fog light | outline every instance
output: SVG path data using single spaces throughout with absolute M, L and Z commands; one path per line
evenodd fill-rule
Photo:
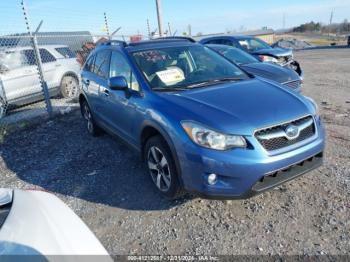
M 217 175 L 215 174 L 210 174 L 208 177 L 208 183 L 209 185 L 213 185 L 216 184 L 217 180 Z

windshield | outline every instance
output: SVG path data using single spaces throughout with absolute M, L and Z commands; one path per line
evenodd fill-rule
M 256 58 L 249 54 L 236 48 L 232 47 L 228 47 L 224 46 L 226 47 L 213 47 L 214 51 L 215 50 L 224 56 L 231 61 L 237 64 L 246 64 L 259 62 Z
M 193 88 L 213 84 L 220 81 L 237 81 L 250 78 L 244 72 L 214 51 L 201 45 L 192 45 L 188 46 L 182 46 L 163 48 L 134 52 L 133 57 L 153 89 L 161 90 L 162 89 L 167 90 L 173 88 Z
M 264 49 L 269 49 L 271 48 L 268 44 L 261 40 L 256 38 L 242 38 L 238 40 L 238 41 L 241 47 L 248 51 L 256 51 Z

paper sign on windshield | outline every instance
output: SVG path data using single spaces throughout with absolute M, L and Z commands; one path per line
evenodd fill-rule
M 162 71 L 160 71 L 156 73 L 160 80 L 167 85 L 172 85 L 182 81 L 185 79 L 184 75 L 181 69 L 177 68 L 172 68 Z

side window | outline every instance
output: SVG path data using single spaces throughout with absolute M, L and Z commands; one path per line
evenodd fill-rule
M 67 47 L 61 47 L 59 48 L 55 48 L 55 50 L 59 53 L 65 58 L 75 58 L 76 56 L 74 52 L 70 49 Z
M 23 50 L 22 52 L 25 58 L 25 60 L 23 64 L 24 65 L 34 65 L 36 64 L 36 60 L 34 50 L 30 49 L 26 50 Z
M 42 62 L 43 63 L 47 63 L 56 61 L 56 59 L 50 52 L 45 49 L 39 49 L 40 55 Z
M 226 45 L 233 46 L 233 44 L 231 40 L 226 39 L 222 39 L 221 42 L 222 45 Z
M 9 70 L 20 68 L 25 65 L 26 65 L 26 58 L 23 52 L 6 51 L 4 52 L 0 52 L 0 70 L 1 72 L 1 68 L 4 67 Z
M 96 57 L 93 69 L 93 72 L 97 75 L 105 79 L 108 79 L 109 75 L 110 54 L 110 51 L 108 50 L 102 50 L 96 54 Z
M 96 56 L 93 55 L 89 56 L 89 57 L 84 67 L 84 70 L 91 72 L 93 72 L 94 62 L 95 57 Z
M 208 44 L 220 44 L 220 40 L 214 39 L 215 40 L 211 40 L 206 43 Z
M 110 77 L 120 76 L 124 76 L 126 79 L 128 83 L 128 87 L 133 90 L 138 91 L 140 90 L 139 85 L 128 63 L 121 53 L 117 52 L 112 52 L 111 62 L 110 67 Z

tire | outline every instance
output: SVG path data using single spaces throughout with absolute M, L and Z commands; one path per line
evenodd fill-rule
M 147 168 L 152 180 L 156 186 L 159 191 L 165 196 L 170 199 L 176 199 L 182 195 L 182 189 L 179 182 L 178 172 L 177 172 L 175 163 L 168 145 L 161 136 L 154 136 L 149 139 L 145 145 L 144 156 L 145 161 Z
M 4 117 L 5 117 L 8 105 L 7 104 L 5 100 L 1 97 L 0 98 L 0 119 Z
M 61 97 L 65 98 L 76 99 L 79 93 L 79 82 L 76 77 L 75 77 L 71 75 L 67 75 L 63 77 L 61 81 L 60 91 Z
M 81 104 L 81 111 L 82 115 L 86 122 L 86 124 L 87 130 L 89 134 L 95 137 L 100 135 L 102 132 L 102 130 L 98 126 L 94 120 L 89 106 L 85 99 Z

